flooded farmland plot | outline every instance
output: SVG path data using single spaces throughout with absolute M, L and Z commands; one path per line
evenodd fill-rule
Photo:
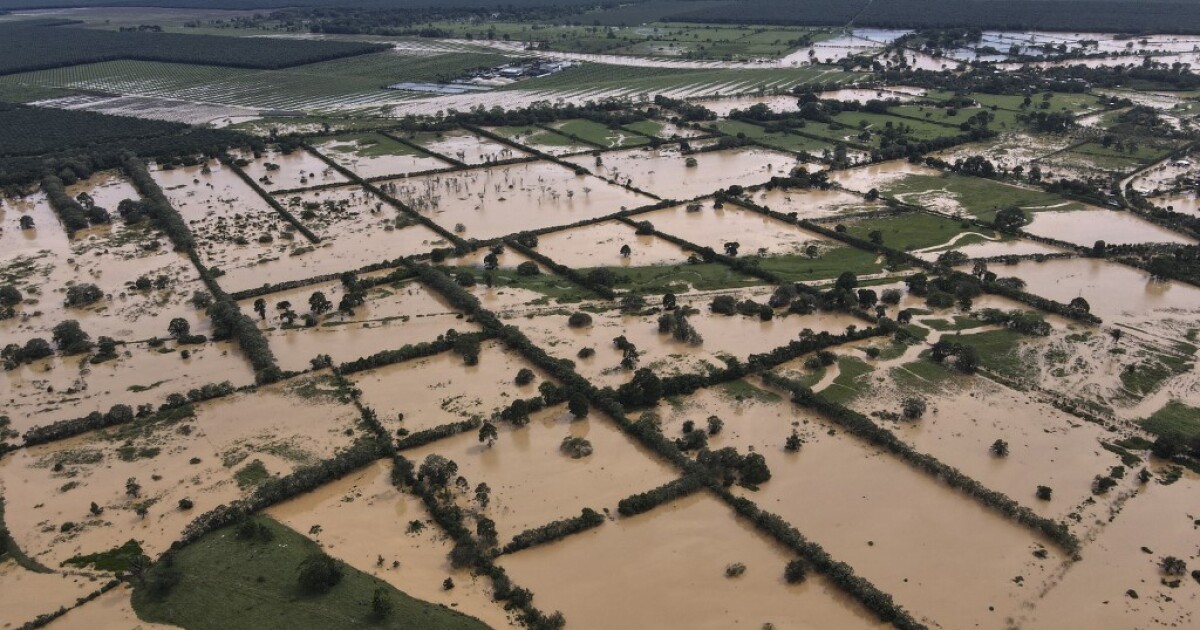
M 712 202 L 675 207 L 639 215 L 636 220 L 650 222 L 657 230 L 716 251 L 726 251 L 725 243 L 738 243 L 733 250 L 740 255 L 777 255 L 801 253 L 810 245 L 830 245 L 823 237 L 761 214 L 733 205 L 724 205 L 717 209 Z
M 303 149 L 295 149 L 288 151 L 269 151 L 258 156 L 252 154 L 234 155 L 234 159 L 241 159 L 238 163 L 248 175 L 256 181 L 266 190 L 276 190 L 293 189 L 344 182 L 346 178 L 319 158 Z
M 656 236 L 648 234 L 637 234 L 636 228 L 622 221 L 614 220 L 552 233 L 539 237 L 537 252 L 563 265 L 576 268 L 613 267 L 637 267 L 667 264 L 678 264 L 686 259 L 687 253 L 678 246 Z M 650 220 L 653 224 L 653 218 L 659 213 L 650 213 L 637 216 L 636 221 Z
M 466 238 L 486 239 L 594 218 L 653 203 L 653 199 L 607 183 L 599 178 L 577 174 L 560 165 L 546 162 L 532 162 L 387 181 L 379 184 L 382 189 L 440 225 Z
M 579 628 L 601 628 L 648 623 L 663 626 L 679 624 L 692 628 L 759 627 L 766 624 L 792 628 L 875 628 L 881 625 L 856 605 L 847 601 L 823 578 L 815 576 L 800 585 L 788 585 L 782 578 L 788 554 L 738 520 L 728 508 L 710 497 L 702 495 L 679 500 L 637 517 L 619 519 L 567 540 L 501 557 L 500 562 L 520 583 L 527 584 L 538 593 L 544 606 L 559 609 Z M 736 563 L 744 564 L 744 573 L 732 579 L 726 575 L 727 567 Z M 614 572 L 627 576 L 620 581 L 606 578 Z M 596 570 L 579 573 L 576 568 L 587 564 Z M 641 568 L 629 573 L 629 566 Z
M 1149 222 L 1131 213 L 1096 209 L 1089 210 L 1040 212 L 1034 215 L 1032 222 L 1025 228 L 1030 234 L 1055 238 L 1087 247 L 1098 241 L 1116 245 L 1136 243 L 1169 243 L 1194 244 L 1196 240 Z
M 463 320 L 460 314 L 443 300 L 415 281 L 379 286 L 369 290 L 362 304 L 353 307 L 349 313 L 336 309 L 313 313 L 313 297 L 319 291 L 330 305 L 341 305 L 347 291 L 339 280 L 273 294 L 267 297 L 243 300 L 242 309 L 254 317 L 267 332 L 266 337 L 285 370 L 304 370 L 317 355 L 328 355 L 337 363 L 348 362 L 386 350 L 398 349 L 405 345 L 432 341 L 451 329 L 472 333 L 478 327 Z M 263 299 L 263 311 L 259 315 L 254 306 L 258 299 Z M 306 326 L 304 314 L 313 316 L 314 325 Z
M 548 380 L 514 354 L 505 350 L 497 341 L 483 342 L 476 365 L 467 365 L 463 357 L 455 352 L 445 352 L 429 357 L 414 359 L 354 374 L 348 378 L 361 390 L 363 403 L 376 410 L 382 423 L 392 432 L 410 433 L 474 419 L 487 420 L 519 398 L 531 398 L 538 395 L 538 385 Z M 532 383 L 519 386 L 515 384 L 518 372 L 529 368 L 536 375 Z M 412 383 L 413 390 L 395 388 L 396 381 Z
M 133 536 L 148 553 L 162 553 L 196 515 L 245 495 L 274 475 L 286 475 L 299 466 L 325 458 L 354 442 L 356 414 L 353 407 L 338 403 L 328 377 L 314 376 L 256 392 L 160 412 L 121 426 L 53 443 L 23 449 L 0 460 L 7 526 L 12 537 L 38 561 L 54 568 L 74 556 L 102 552 L 121 546 Z M 179 507 L 184 498 L 196 511 Z
M 815 190 L 773 188 L 756 192 L 752 196 L 752 200 L 757 204 L 771 210 L 786 214 L 796 213 L 797 218 L 811 220 L 829 218 L 838 215 L 882 210 L 886 207 L 880 202 L 868 202 L 862 195 L 840 190 L 832 189 L 827 191 Z
M 598 175 L 622 184 L 629 184 L 663 198 L 685 200 L 709 194 L 734 184 L 765 183 L 774 176 L 786 174 L 797 164 L 794 157 L 778 152 L 754 148 L 704 152 L 687 157 L 676 150 L 635 149 L 621 152 L 606 153 L 598 158 L 587 156 L 572 156 L 568 161 L 591 170 Z
M 407 140 L 423 147 L 435 155 L 471 165 L 477 165 L 532 156 L 528 153 L 474 134 L 464 130 L 459 131 L 418 133 L 402 136 Z
M 1200 141 L 1200 36 L 1161 34 L 1163 20 L 1200 33 L 1200 22 L 1168 1 L 1145 12 L 1084 0 L 1034 16 L 1059 32 L 995 30 L 997 16 L 932 0 L 929 16 L 955 14 L 959 29 L 895 15 L 894 2 L 779 11 L 771 2 L 658 2 L 602 7 L 555 0 L 537 9 L 428 6 L 415 16 L 387 6 L 358 13 L 306 5 L 280 11 L 119 8 L 16 10 L 0 16 L 0 435 L 0 628 L 585 629 L 1160 629 L 1194 627 L 1200 617 L 1197 487 L 1200 482 L 1200 207 L 1193 147 Z
M 472 489 L 484 480 L 490 489 L 487 506 L 482 508 L 472 493 L 459 493 L 454 499 L 462 509 L 483 514 L 495 521 L 501 547 L 520 533 L 565 517 L 575 517 L 585 508 L 616 516 L 618 501 L 630 495 L 648 490 L 673 480 L 675 472 L 631 440 L 605 418 L 576 418 L 561 405 L 532 414 L 527 425 L 522 427 L 504 426 L 494 443 L 481 443 L 472 431 L 435 444 L 402 452 L 403 456 L 418 464 L 433 452 L 455 462 Z M 577 458 L 561 449 L 567 438 L 585 439 L 593 447 L 590 454 Z
M 366 468 L 309 494 L 271 508 L 267 514 L 298 531 L 319 527 L 317 542 L 333 556 L 392 585 L 413 597 L 447 606 L 482 620 L 493 628 L 520 628 L 510 618 L 499 602 L 494 601 L 486 578 L 471 576 L 469 571 L 453 568 L 447 558 L 453 543 L 438 532 L 426 508 L 419 499 L 398 490 L 391 482 L 391 464 L 378 462 Z M 441 584 L 448 576 L 454 580 L 455 588 L 447 591 Z M 422 524 L 418 532 L 409 529 L 414 522 Z
M 365 133 L 332 137 L 314 147 L 329 158 L 363 178 L 393 176 L 449 168 L 451 163 L 377 133 Z

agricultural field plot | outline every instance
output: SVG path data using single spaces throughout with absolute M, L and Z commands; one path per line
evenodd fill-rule
M 0 605 L 4 606 L 5 616 L 14 623 L 31 623 L 40 616 L 57 612 L 60 608 L 74 605 L 77 599 L 85 597 L 99 588 L 100 584 L 85 576 L 60 573 L 44 573 L 28 570 L 18 565 L 15 560 L 7 557 L 0 561 Z
M 1138 243 L 1167 243 L 1194 244 L 1195 240 L 1169 229 L 1153 224 L 1131 213 L 1094 208 L 1088 209 L 1034 213 L 1032 220 L 1024 229 L 1031 234 L 1058 239 L 1084 246 L 1090 246 L 1099 241 L 1114 245 Z
M 795 96 L 785 95 L 763 96 L 745 95 L 717 99 L 703 99 L 695 102 L 705 107 L 721 117 L 727 117 L 735 110 L 745 110 L 757 104 L 767 105 L 770 110 L 776 113 L 784 113 L 799 110 L 799 100 Z
M 360 471 L 324 486 L 320 490 L 272 507 L 267 512 L 271 517 L 299 532 L 305 532 L 318 525 L 320 530 L 315 539 L 329 554 L 417 599 L 443 605 L 482 621 L 493 629 L 520 628 L 494 599 L 487 579 L 472 576 L 468 570 L 453 568 L 447 558 L 453 544 L 438 532 L 426 507 L 416 497 L 398 490 L 391 482 L 391 465 L 386 462 L 376 462 Z M 455 589 L 444 589 L 441 582 L 448 577 L 454 580 Z M 413 521 L 422 525 L 419 531 L 408 530 Z M 381 566 L 378 557 L 385 557 Z
M 589 268 L 606 267 L 617 269 L 669 264 L 676 265 L 687 260 L 688 252 L 672 243 L 653 235 L 639 235 L 634 227 L 620 221 L 613 220 L 557 232 L 539 237 L 537 252 L 560 264 L 574 268 Z M 658 213 L 647 213 L 636 217 L 636 221 L 651 220 Z
M 893 116 L 863 112 L 844 112 L 834 117 L 835 122 L 848 128 L 864 131 L 869 131 L 872 138 L 871 143 L 877 143 L 878 138 L 887 128 L 908 128 L 909 136 L 917 140 L 932 140 L 941 138 L 958 136 L 963 132 L 956 127 L 947 126 L 943 124 Z
M 562 155 L 592 150 L 594 146 L 590 144 L 576 140 L 560 133 L 532 125 L 525 126 L 490 127 L 490 131 L 517 143 L 551 155 Z
M 997 168 L 1012 170 L 1019 166 L 1026 172 L 1043 157 L 1068 148 L 1079 141 L 1074 134 L 1038 134 L 1027 131 L 1006 132 L 993 139 L 960 145 L 937 153 L 937 157 L 951 164 L 960 159 L 964 160 L 975 155 L 985 155 Z M 1043 173 L 1044 177 L 1049 177 L 1049 173 Z M 1043 166 L 1038 167 L 1045 170 Z
M 468 365 L 458 352 L 447 352 L 372 369 L 351 375 L 350 380 L 361 390 L 364 403 L 376 410 L 384 426 L 397 435 L 422 431 L 456 422 L 496 420 L 492 417 L 519 398 L 528 399 L 538 395 L 538 386 L 544 382 L 554 383 L 539 370 L 535 370 L 520 357 L 505 349 L 501 343 L 493 340 L 482 343 L 476 365 Z M 515 385 L 517 373 L 528 368 L 535 374 L 532 382 L 525 385 Z M 398 381 L 413 384 L 413 390 L 395 388 Z
M 491 270 L 485 260 L 496 248 L 480 249 L 473 253 L 449 260 L 440 269 L 456 279 L 459 285 L 471 293 L 490 309 L 507 312 L 531 306 L 536 307 L 552 303 L 575 303 L 598 297 L 593 292 L 551 272 L 541 264 L 509 248 L 500 247 L 495 260 L 495 268 Z M 529 264 L 522 271 L 517 268 L 526 262 L 537 268 L 538 274 L 529 273 Z
M 1069 253 L 1061 248 L 1035 241 L 999 235 L 988 235 L 978 232 L 966 232 L 958 235 L 946 244 L 913 251 L 914 255 L 927 261 L 935 262 L 944 254 L 951 251 L 958 252 L 970 259 L 1010 256 L 1031 256 Z
M 1 211 L 6 228 L 0 237 L 5 250 L 0 261 L 0 280 L 19 289 L 23 302 L 14 306 L 16 316 L 0 321 L 0 329 L 22 343 L 35 336 L 49 339 L 51 328 L 68 319 L 78 320 L 94 342 L 102 335 L 121 340 L 141 340 L 167 335 L 167 322 L 178 316 L 188 320 L 194 333 L 205 334 L 208 325 L 189 301 L 195 291 L 204 289 L 185 255 L 170 251 L 165 238 L 145 225 L 127 226 L 117 217 L 113 224 L 79 231 L 71 238 L 64 232 L 45 195 L 39 192 L 21 199 L 8 199 Z M 76 194 L 93 191 L 107 203 L 131 190 L 124 180 L 114 184 L 111 174 L 97 175 L 89 184 L 78 184 L 69 191 Z M 19 221 L 20 216 L 31 216 L 35 227 L 21 231 Z M 68 305 L 73 286 L 80 295 Z M 93 285 L 99 290 L 89 295 L 85 285 Z M 117 216 L 115 203 L 107 209 Z M 136 284 L 143 277 L 145 285 Z
M 1027 103 L 1025 96 L 1015 95 L 990 94 L 979 92 L 972 92 L 966 96 L 983 107 L 1014 111 L 1047 111 L 1051 112 L 1064 111 L 1076 114 L 1100 108 L 1105 103 L 1094 94 L 1084 93 L 1045 92 L 1029 95 Z M 930 91 L 927 97 L 933 100 L 940 101 L 954 97 L 953 93 L 945 91 Z
M 1066 303 L 1078 296 L 1088 301 L 1092 312 L 1109 323 L 1128 322 L 1143 326 L 1148 322 L 1177 318 L 1200 309 L 1200 289 L 1182 283 L 1152 280 L 1146 272 L 1112 262 L 1080 258 L 1067 260 L 1024 261 L 1014 266 L 1005 266 L 1000 275 L 1019 277 L 1026 282 L 1026 290 L 1038 295 Z
M 1198 490 L 1197 475 L 1185 472 L 1178 481 L 1166 486 L 1164 470 L 1155 469 L 1157 480 L 1143 486 L 1124 503 L 1119 517 L 1099 528 L 1098 535 L 1083 548 L 1087 561 L 1072 566 L 1051 589 L 1036 600 L 1024 628 L 1048 629 L 1067 623 L 1152 627 L 1195 623 L 1197 593 L 1181 580 L 1180 588 L 1171 587 L 1176 577 L 1163 575 L 1160 564 L 1167 557 L 1184 558 L 1189 566 L 1197 559 L 1191 541 L 1194 536 L 1194 515 L 1186 510 L 1184 497 Z
M 756 148 L 745 148 L 732 150 L 704 152 L 687 157 L 674 150 L 637 149 L 602 154 L 599 166 L 595 157 L 579 156 L 567 158 L 570 162 L 593 170 L 597 175 L 650 192 L 662 198 L 685 200 L 707 195 L 734 184 L 764 183 L 774 176 L 786 176 L 797 161 L 793 156 Z
M 719 367 L 725 365 L 721 357 L 730 356 L 745 360 L 750 354 L 766 352 L 796 339 L 804 329 L 842 333 L 848 326 L 861 324 L 861 320 L 840 313 L 819 313 L 776 317 L 769 321 L 762 321 L 757 314 L 753 316 L 713 314 L 707 309 L 714 293 L 679 294 L 678 303 L 696 309 L 687 319 L 699 336 L 690 342 L 675 339 L 670 333 L 660 332 L 656 314 L 623 314 L 614 309 L 599 312 L 589 309 L 591 323 L 580 327 L 569 327 L 568 322 L 569 313 L 562 309 L 508 313 L 507 319 L 553 356 L 574 361 L 580 374 L 602 385 L 618 385 L 629 380 L 634 370 L 622 367 L 623 353 L 614 342 L 615 337 L 624 336 L 634 345 L 638 358 L 635 366 L 652 368 L 659 375 L 705 373 L 712 366 Z M 760 302 L 766 301 L 768 291 L 754 290 L 731 293 L 738 299 L 752 297 Z M 578 352 L 585 347 L 594 351 L 581 357 Z
M 666 140 L 688 139 L 708 135 L 696 124 L 689 125 L 685 123 L 678 124 L 671 122 L 653 119 L 647 119 L 623 126 L 624 128 L 646 136 L 655 137 Z
M 314 146 L 325 155 L 363 178 L 368 178 L 401 175 L 448 168 L 451 164 L 379 134 L 370 132 L 335 136 Z
M 601 148 L 621 148 L 645 145 L 651 141 L 648 137 L 622 129 L 612 129 L 591 120 L 579 119 L 554 123 L 551 127 L 574 142 L 578 142 Z
M 630 66 L 600 63 L 583 63 L 546 77 L 532 79 L 503 88 L 504 91 L 521 91 L 552 95 L 556 93 L 584 92 L 598 97 L 608 95 L 668 94 L 675 97 L 692 96 L 715 96 L 758 93 L 762 90 L 789 90 L 798 86 L 819 83 L 843 84 L 858 80 L 865 75 L 829 68 L 774 68 L 770 69 L 744 68 L 686 69 L 668 67 Z
M 1174 143 L 1150 140 L 1145 144 L 1128 144 L 1123 147 L 1111 146 L 1107 147 L 1097 142 L 1089 142 L 1053 156 L 1045 161 L 1052 171 L 1059 170 L 1074 172 L 1101 171 L 1116 174 L 1125 174 L 1154 163 L 1168 156 L 1177 147 Z
M 339 280 L 333 281 L 271 294 L 263 298 L 247 298 L 240 303 L 243 312 L 257 318 L 260 327 L 266 330 L 270 345 L 284 369 L 301 370 L 310 367 L 310 361 L 319 355 L 327 354 L 337 363 L 348 362 L 384 351 L 398 349 L 406 345 L 433 341 L 451 329 L 473 333 L 478 327 L 468 322 L 442 299 L 415 281 L 406 281 L 378 286 L 368 290 L 363 302 L 349 313 L 334 310 L 317 314 L 312 311 L 313 295 L 319 291 L 331 305 L 340 305 L 347 291 Z M 317 325 L 304 328 L 303 315 L 313 315 Z M 259 315 L 254 306 L 258 299 L 263 299 L 264 310 Z M 293 319 L 293 325 L 287 325 L 287 319 Z
M 918 212 L 892 216 L 876 217 L 849 220 L 845 223 L 846 233 L 864 240 L 878 240 L 886 246 L 896 249 L 906 251 L 946 246 L 954 243 L 964 235 L 977 234 L 985 238 L 994 238 L 996 233 L 985 229 L 963 224 L 963 222 L 929 213 Z
M 989 222 L 993 220 L 997 211 L 1006 207 L 1016 206 L 1029 213 L 1037 213 L 1041 211 L 1068 211 L 1090 208 L 1085 204 L 1074 201 L 1046 192 L 982 178 L 945 173 L 918 172 L 903 178 L 884 182 L 878 188 L 881 194 L 894 197 L 902 202 L 920 205 L 951 216 L 961 215 L 972 217 L 980 221 Z
M 273 476 L 288 474 L 298 466 L 322 460 L 355 441 L 357 414 L 354 407 L 338 403 L 328 376 L 312 376 L 257 391 L 166 411 L 124 425 L 10 453 L 0 463 L 4 489 L 6 527 L 24 551 L 43 564 L 54 567 L 78 555 L 103 552 L 120 546 L 132 538 L 149 554 L 164 552 L 196 515 L 243 496 Z M 181 508 L 179 502 L 188 498 L 194 508 Z M 95 502 L 99 509 L 89 511 L 88 502 Z
M 407 140 L 421 146 L 436 155 L 472 165 L 478 165 L 518 158 L 531 157 L 530 154 L 476 135 L 464 130 L 444 132 L 426 132 L 406 134 L 402 136 Z
M 229 382 L 236 387 L 253 384 L 254 375 L 238 348 L 226 342 L 182 345 L 170 342 L 156 348 L 144 343 L 130 343 L 118 347 L 118 356 L 95 364 L 88 355 L 63 356 L 48 358 L 4 372 L 0 379 L 0 396 L 12 419 L 11 429 L 22 433 L 33 427 L 86 416 L 93 412 L 107 412 L 115 405 L 161 404 L 170 394 L 182 394 L 205 385 Z
M 562 404 L 531 414 L 527 426 L 517 428 L 505 423 L 494 443 L 481 443 L 473 431 L 433 444 L 405 451 L 401 454 L 417 464 L 433 453 L 457 463 L 459 474 L 466 478 L 471 489 L 484 480 L 490 489 L 488 505 L 482 508 L 472 493 L 457 493 L 454 500 L 463 510 L 487 516 L 495 521 L 501 548 L 518 534 L 562 518 L 575 517 L 586 507 L 605 514 L 617 514 L 617 501 L 630 495 L 648 490 L 673 480 L 677 475 L 671 467 L 658 461 L 653 454 L 633 442 L 603 416 L 574 418 Z M 577 458 L 561 450 L 564 440 L 572 437 L 586 439 L 592 448 L 591 454 Z
M 901 117 L 957 127 L 982 113 L 988 115 L 989 122 L 987 126 L 996 131 L 1010 131 L 1016 129 L 1020 126 L 1017 117 L 1017 113 L 1008 110 L 979 107 L 949 108 L 921 105 L 909 105 L 890 108 L 888 113 Z
M 345 182 L 346 178 L 318 157 L 303 149 L 297 149 L 289 152 L 269 151 L 259 156 L 247 154 L 234 154 L 233 158 L 246 161 L 238 163 L 244 171 L 268 191 L 294 189 Z
M 779 514 L 836 557 L 845 557 L 859 574 L 891 594 L 925 623 L 942 627 L 962 627 L 975 624 L 989 625 L 1006 617 L 1020 617 L 1024 602 L 1035 597 L 1040 585 L 1052 576 L 1065 557 L 1051 543 L 938 482 L 934 477 L 914 469 L 843 432 L 821 418 L 801 410 L 792 419 L 803 443 L 798 453 L 785 452 L 782 442 L 789 428 L 783 425 L 773 447 L 763 451 L 773 477 L 756 492 L 738 491 L 765 509 Z M 827 507 L 823 510 L 809 510 L 796 496 L 807 496 Z M 950 601 L 941 595 L 951 588 L 957 595 Z M 1044 549 L 1046 560 L 1033 555 Z M 837 469 L 838 475 L 824 474 Z
M 922 418 L 914 421 L 900 420 L 881 423 L 914 448 L 935 457 L 1044 516 L 1062 520 L 1071 512 L 1087 510 L 1094 500 L 1091 490 L 1094 477 L 1122 464 L 1120 457 L 1101 448 L 1101 442 L 1114 439 L 1103 427 L 1086 422 L 986 379 L 964 379 L 946 367 L 923 363 L 908 369 L 909 364 L 878 365 L 867 386 L 867 394 L 855 397 L 848 405 L 862 413 L 889 412 L 898 413 L 906 396 L 918 395 L 934 403 Z M 1005 458 L 995 456 L 990 450 L 996 440 L 1005 440 L 1009 449 Z M 1035 496 L 1038 485 L 1052 488 L 1052 500 L 1041 500 Z M 972 331 L 963 331 L 962 339 L 969 340 Z
M 826 190 L 773 188 L 769 190 L 760 190 L 751 194 L 751 201 L 770 210 L 786 214 L 794 213 L 797 218 L 810 220 L 828 218 L 843 214 L 879 211 L 887 207 L 880 201 L 869 202 L 860 194 L 834 189 Z
M 409 255 L 423 253 L 446 245 L 446 238 L 356 184 L 344 187 L 327 188 L 277 196 L 277 200 L 320 238 L 320 242 L 312 245 L 313 250 L 295 258 L 293 270 L 306 277 L 347 271 Z
M 639 215 L 637 221 L 648 221 L 659 231 L 720 252 L 731 253 L 726 243 L 734 243 L 733 254 L 741 256 L 767 256 L 803 253 L 810 245 L 823 249 L 830 249 L 832 244 L 821 236 L 807 232 L 800 228 L 729 203 L 717 209 L 711 201 L 674 207 Z
M 740 121 L 731 120 L 717 123 L 714 127 L 722 133 L 740 138 L 744 137 L 771 148 L 796 153 L 805 152 L 816 155 L 828 154 L 834 146 L 827 142 L 795 134 L 782 132 L 770 132 L 760 126 Z
M 857 606 L 846 602 L 826 579 L 815 575 L 800 585 L 789 585 L 781 578 L 788 555 L 774 543 L 751 530 L 727 508 L 710 497 L 701 495 L 678 500 L 648 513 L 611 522 L 561 542 L 501 557 L 500 563 L 519 583 L 531 585 L 545 606 L 562 610 L 572 627 L 591 628 L 646 624 L 664 627 L 679 624 L 694 628 L 759 627 L 765 624 L 791 628 L 874 628 L 882 626 Z M 736 578 L 726 577 L 726 567 L 741 562 L 746 571 Z M 629 566 L 642 567 L 621 580 L 608 579 L 613 573 L 626 571 Z M 597 570 L 579 573 L 577 566 L 590 565 Z
M 60 88 L 131 96 L 154 97 L 210 105 L 232 106 L 257 110 L 293 110 L 325 112 L 397 105 L 413 99 L 415 93 L 382 89 L 388 84 L 406 81 L 414 82 L 435 81 L 460 75 L 469 69 L 506 63 L 506 56 L 488 53 L 407 54 L 400 49 L 362 56 L 304 65 L 282 70 L 257 70 L 198 65 L 129 60 L 111 61 L 1 76 L 0 84 L 21 87 Z
M 653 203 L 652 199 L 585 175 L 578 175 L 561 165 L 545 162 L 532 162 L 387 181 L 379 185 L 382 189 L 449 230 L 454 230 L 465 238 L 486 239 L 594 218 Z

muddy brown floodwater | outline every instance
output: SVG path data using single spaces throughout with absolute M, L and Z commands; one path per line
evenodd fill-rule
M 568 161 L 592 170 L 596 174 L 621 183 L 628 183 L 664 198 L 684 200 L 706 195 L 735 184 L 744 185 L 765 183 L 775 176 L 786 176 L 796 164 L 796 158 L 788 154 L 757 148 L 743 148 L 730 150 L 706 152 L 688 156 L 681 155 L 677 149 L 637 149 L 605 153 L 601 156 L 602 164 L 596 165 L 596 158 L 589 155 L 568 157 Z M 689 159 L 695 159 L 695 166 L 687 166 Z
M 562 610 L 571 628 L 668 627 L 716 629 L 736 627 L 759 628 L 769 623 L 778 628 L 886 628 L 819 575 L 812 575 L 801 585 L 788 585 L 783 578 L 784 565 L 791 557 L 788 552 L 735 517 L 731 509 L 712 497 L 702 493 L 661 506 L 648 513 L 604 523 L 600 527 L 566 539 L 501 557 L 498 561 L 516 581 L 537 593 L 538 606 L 544 610 Z M 741 562 L 746 568 L 742 576 L 731 578 L 725 575 L 727 565 Z

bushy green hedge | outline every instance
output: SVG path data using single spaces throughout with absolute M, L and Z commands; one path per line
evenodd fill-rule
M 604 523 L 605 519 L 603 515 L 589 508 L 583 508 L 580 515 L 576 517 L 561 519 L 542 526 L 524 531 L 514 536 L 513 540 L 503 547 L 501 554 L 508 554 L 535 546 L 555 541 L 570 535 L 600 526 Z

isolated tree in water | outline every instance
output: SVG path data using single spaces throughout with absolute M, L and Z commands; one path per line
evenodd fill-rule
M 627 258 L 631 256 L 632 250 L 628 244 L 623 244 L 620 249 L 620 256 Z
M 312 294 L 308 300 L 311 312 L 315 315 L 320 315 L 333 309 L 333 305 L 326 297 L 323 292 L 317 291 Z
M 185 318 L 174 318 L 169 322 L 168 329 L 169 334 L 174 338 L 178 340 L 183 339 L 190 336 L 190 324 Z
M 266 303 L 263 298 L 259 298 L 254 301 L 253 307 L 260 317 L 260 319 L 265 320 L 266 318 Z
M 478 434 L 479 443 L 484 443 L 490 448 L 498 438 L 498 431 L 495 425 L 489 422 L 484 422 L 480 428 Z

